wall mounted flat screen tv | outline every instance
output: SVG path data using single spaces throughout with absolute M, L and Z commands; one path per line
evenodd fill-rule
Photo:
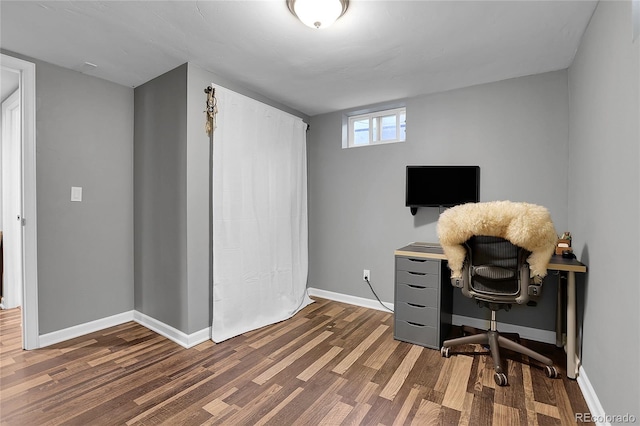
M 479 202 L 480 176 L 480 166 L 406 166 L 406 206 L 411 208 L 414 215 L 416 207 L 449 207 L 470 202 Z

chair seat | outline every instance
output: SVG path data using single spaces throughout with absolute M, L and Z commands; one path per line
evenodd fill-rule
M 490 279 L 495 279 L 499 280 L 510 279 L 516 277 L 517 271 L 514 270 L 491 265 L 480 265 L 473 268 L 473 273 L 482 277 Z
M 471 288 L 479 294 L 475 295 L 477 299 L 484 300 L 483 296 L 517 296 L 520 291 L 520 286 L 517 280 L 506 278 L 508 279 L 491 279 L 476 275 L 471 283 Z

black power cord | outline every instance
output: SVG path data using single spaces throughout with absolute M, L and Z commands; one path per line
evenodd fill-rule
M 392 313 L 394 313 L 394 311 L 385 305 L 384 304 L 378 296 L 372 286 L 368 278 L 365 277 L 365 280 L 369 286 L 372 292 L 380 304 L 382 306 L 386 309 Z

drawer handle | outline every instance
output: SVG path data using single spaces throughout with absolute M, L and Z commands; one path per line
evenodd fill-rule
M 407 322 L 408 324 L 419 327 L 424 327 L 424 325 L 408 321 Z
M 425 305 L 421 305 L 408 302 L 407 303 L 408 305 L 414 307 L 420 308 L 424 308 L 427 306 Z
M 409 260 L 413 262 L 421 262 L 421 263 L 426 261 L 426 259 L 416 259 L 410 258 Z
M 427 287 L 417 285 L 407 284 L 409 287 L 419 289 L 424 289 Z
M 412 275 L 416 275 L 423 276 L 427 274 L 425 273 L 417 272 L 407 271 L 407 272 Z

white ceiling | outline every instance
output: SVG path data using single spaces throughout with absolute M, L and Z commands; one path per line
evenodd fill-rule
M 352 0 L 346 14 L 329 29 L 317 30 L 304 26 L 288 11 L 285 0 L 167 1 L 4 1 L 0 2 L 1 48 L 133 87 L 137 86 L 186 62 L 192 63 L 310 116 L 322 113 L 565 68 L 571 64 L 581 37 L 597 3 L 589 1 L 446 1 Z M 88 70 L 84 62 L 96 63 L 97 69 Z

